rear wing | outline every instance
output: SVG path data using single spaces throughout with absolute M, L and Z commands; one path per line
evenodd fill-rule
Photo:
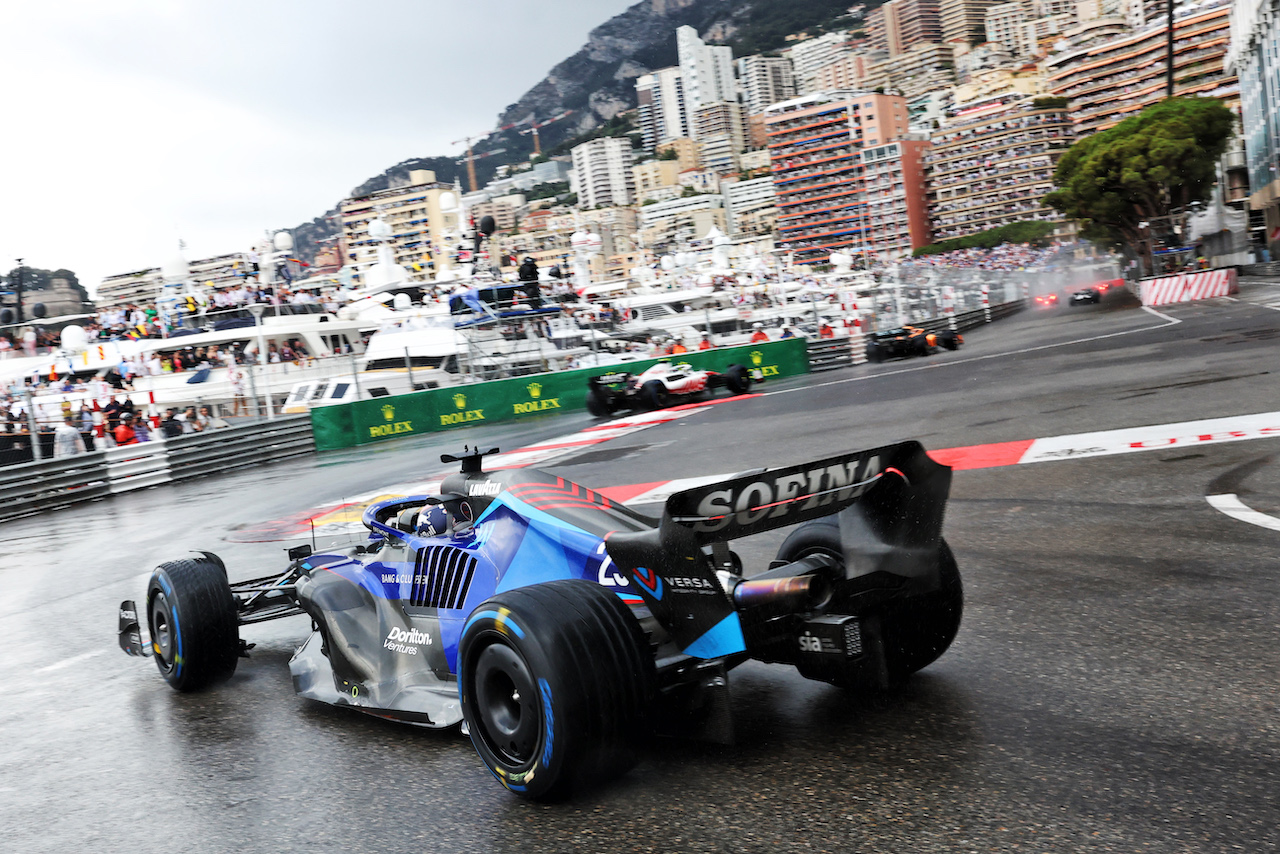
M 603 385 L 612 385 L 625 382 L 631 378 L 634 374 L 627 372 L 614 372 L 605 374 L 593 376 L 589 378 L 588 383 L 590 386 Z
M 942 511 L 950 486 L 950 469 L 931 460 L 919 442 L 912 441 L 849 453 L 807 463 L 749 474 L 673 494 L 667 499 L 660 528 L 680 527 L 692 533 L 700 545 L 739 538 L 833 514 L 855 504 L 876 486 L 876 495 L 892 493 L 893 505 L 921 524 L 940 530 Z M 882 483 L 886 478 L 901 481 L 891 488 L 889 483 Z
M 823 517 L 837 516 L 847 578 L 883 572 L 929 584 L 936 583 L 942 523 L 952 470 L 930 459 L 919 442 L 910 441 L 782 468 L 747 474 L 673 494 L 668 498 L 658 528 L 639 532 L 612 533 L 605 539 L 608 553 L 684 653 L 707 659 L 743 653 L 746 644 L 732 615 L 735 609 L 728 596 L 703 595 L 722 589 L 711 562 L 706 558 L 707 546 Z

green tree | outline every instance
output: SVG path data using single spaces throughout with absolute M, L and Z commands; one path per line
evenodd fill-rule
M 1234 134 L 1234 114 L 1218 100 L 1205 98 L 1173 98 L 1161 102 L 1103 132 L 1097 133 L 1075 143 L 1059 161 L 1054 180 L 1058 188 L 1044 199 L 1048 205 L 1081 224 L 1081 236 L 1109 246 L 1127 245 L 1139 251 L 1149 264 L 1152 250 L 1148 236 L 1154 232 L 1177 238 L 1176 225 L 1192 203 L 1207 200 L 1215 182 L 1217 164 Z

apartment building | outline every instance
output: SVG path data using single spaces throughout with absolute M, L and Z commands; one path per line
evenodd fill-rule
M 724 232 L 726 225 L 723 195 L 715 194 L 702 194 L 673 199 L 643 206 L 639 210 L 639 225 L 642 244 L 656 252 L 661 252 L 677 246 L 682 242 L 703 237 L 715 226 Z
M 1166 93 L 1166 26 L 1162 23 L 1146 25 L 1144 29 L 1105 39 L 1092 32 L 1084 32 L 1063 51 L 1051 55 L 1043 62 L 1050 93 L 1070 99 L 1077 131 L 1082 135 L 1105 129 L 1163 99 Z M 1213 0 L 1209 3 L 1179 7 L 1175 12 L 1174 35 L 1175 43 L 1175 95 L 1220 98 L 1226 106 L 1238 111 L 1240 103 L 1239 80 L 1225 69 L 1224 61 L 1230 36 L 1230 6 L 1223 0 Z
M 866 200 L 860 151 L 904 136 L 908 131 L 908 115 L 904 97 L 893 95 L 842 92 L 808 95 L 772 106 L 766 112 L 772 175 L 778 207 L 777 236 L 781 247 L 792 251 L 799 261 L 824 261 L 833 250 L 856 248 L 865 225 Z
M 634 197 L 631 145 L 629 139 L 608 137 L 594 139 L 573 148 L 571 152 L 573 167 L 573 184 L 578 197 L 578 207 L 586 209 L 604 206 L 608 207 L 629 205 Z
M 996 4 L 998 0 L 939 0 L 939 15 L 943 41 L 976 44 L 985 40 L 985 14 L 987 9 Z
M 730 235 L 741 232 L 760 234 L 765 227 L 771 231 L 776 218 L 776 204 L 777 194 L 770 176 L 723 184 L 723 193 L 727 227 L 726 232 Z
M 156 299 L 164 282 L 161 267 L 156 267 L 109 276 L 103 279 L 96 291 L 95 303 L 100 309 L 135 304 L 151 303 Z M 188 281 L 209 288 L 219 288 L 241 284 L 250 269 L 249 254 L 242 252 L 236 252 L 188 262 Z
M 1043 198 L 1054 189 L 1052 178 L 1059 159 L 1075 139 L 1075 130 L 1064 101 L 1060 99 L 1038 99 L 1018 93 L 1009 93 L 961 105 L 932 137 L 932 150 L 928 157 L 930 207 L 935 241 L 964 236 L 1009 223 L 1028 220 L 1061 221 L 1058 213 L 1044 204 Z
M 732 47 L 709 45 L 700 38 L 692 26 L 682 26 L 676 30 L 677 49 L 687 108 L 691 115 L 701 108 L 717 102 L 736 101 L 737 91 L 733 68 Z
M 886 58 L 871 69 L 868 76 L 868 85 L 874 84 L 876 88 L 890 88 L 908 99 L 913 99 L 928 92 L 950 87 L 956 83 L 955 62 L 955 47 L 951 44 L 922 43 L 913 46 L 896 56 Z
M 650 152 L 672 139 L 689 137 L 691 132 L 689 113 L 686 107 L 682 74 L 680 67 L 667 67 L 638 77 L 635 82 L 638 103 L 637 124 L 642 133 L 643 148 Z
M 737 156 L 746 149 L 747 129 L 741 105 L 734 100 L 709 104 L 696 111 L 694 123 L 699 149 L 699 159 L 703 168 L 722 174 L 729 174 L 739 171 Z
M 881 261 L 900 259 L 911 255 L 912 251 L 931 242 L 931 230 L 928 205 L 925 159 L 931 143 L 922 135 L 911 135 L 919 138 L 902 138 L 879 146 L 865 148 L 860 153 L 865 203 L 865 221 L 863 247 L 871 251 Z
M 780 56 L 752 55 L 736 60 L 736 67 L 741 100 L 747 114 L 760 114 L 769 105 L 793 98 L 797 93 L 791 59 Z
M 802 95 L 821 90 L 814 79 L 819 69 L 839 58 L 855 51 L 855 47 L 847 31 L 838 31 L 791 45 L 786 52 L 792 62 L 798 93 Z
M 678 197 L 682 191 L 679 182 L 681 170 L 679 162 L 675 160 L 659 160 L 655 159 L 634 165 L 632 171 L 636 203 L 642 203 L 649 201 L 659 201 Z
M 396 263 L 408 269 L 424 269 L 433 265 L 435 252 L 444 248 L 446 232 L 456 231 L 459 225 L 456 211 L 459 201 L 453 185 L 436 181 L 436 174 L 430 170 L 413 170 L 409 176 L 409 184 L 343 200 L 339 205 L 343 243 L 347 255 L 343 262 L 363 266 L 377 261 L 377 243 L 368 236 L 368 224 L 378 217 L 391 227 L 393 236 L 391 243 Z
M 924 43 L 934 43 L 942 41 L 938 0 L 890 0 L 869 13 L 865 21 L 871 50 L 884 52 L 888 56 L 896 56 L 915 44 Z

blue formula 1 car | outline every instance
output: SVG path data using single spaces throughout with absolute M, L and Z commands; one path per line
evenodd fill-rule
M 961 619 L 962 589 L 956 561 L 940 535 L 951 470 L 930 460 L 917 442 L 908 442 L 779 469 L 759 470 L 671 495 L 660 520 L 649 519 L 563 478 L 533 470 L 483 471 L 483 451 L 441 457 L 462 467 L 443 481 L 441 495 L 401 498 L 372 505 L 363 513 L 370 540 L 343 553 L 314 553 L 309 545 L 289 550 L 289 566 L 277 574 L 232 584 L 220 559 L 208 552 L 160 565 L 151 576 L 141 617 L 133 601 L 120 605 L 120 644 L 127 653 L 152 657 L 172 687 L 189 692 L 229 677 L 249 648 L 240 628 L 286 615 L 309 614 L 313 629 L 289 663 L 296 692 L 308 698 L 428 727 L 464 726 L 483 761 L 505 787 L 526 797 L 549 800 L 623 773 L 634 763 L 639 742 L 655 731 L 727 741 L 731 736 L 726 673 L 748 658 L 795 665 L 803 676 L 854 689 L 880 690 L 934 661 L 952 643 Z M 783 526 L 794 526 L 768 568 L 747 576 L 730 541 Z

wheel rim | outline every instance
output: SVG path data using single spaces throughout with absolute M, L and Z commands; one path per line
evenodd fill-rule
M 163 592 L 157 591 L 152 601 L 150 616 L 150 629 L 154 651 L 158 654 L 158 660 L 162 669 L 167 671 L 172 669 L 174 657 L 173 653 L 174 639 L 167 600 Z
M 485 647 L 477 658 L 475 673 L 476 715 L 480 738 L 502 762 L 516 768 L 530 764 L 536 758 L 542 726 L 535 682 L 523 658 L 513 649 L 505 644 L 495 642 Z

